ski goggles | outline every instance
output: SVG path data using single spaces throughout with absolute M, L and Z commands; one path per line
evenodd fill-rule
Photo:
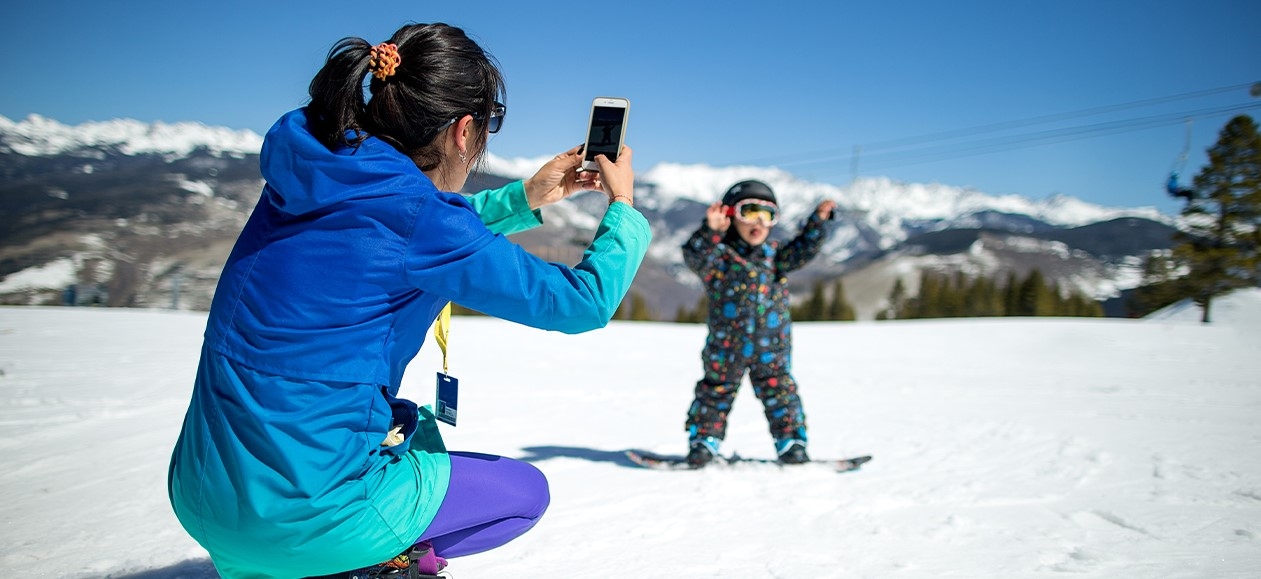
M 754 224 L 760 221 L 767 226 L 777 225 L 779 212 L 776 203 L 759 199 L 745 199 L 728 208 L 727 214 L 746 224 Z

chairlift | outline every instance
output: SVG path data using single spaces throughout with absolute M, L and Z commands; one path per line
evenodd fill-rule
M 1192 131 L 1192 118 L 1186 119 L 1186 134 L 1184 147 L 1173 167 L 1166 183 L 1166 189 L 1169 195 L 1175 198 L 1184 198 L 1188 201 L 1193 200 L 1195 193 L 1193 189 L 1181 186 L 1179 180 L 1179 173 L 1184 167 L 1188 158 L 1191 145 Z
M 1182 187 L 1179 182 L 1179 173 L 1183 168 L 1187 160 L 1191 144 L 1192 130 L 1192 118 L 1186 118 L 1186 125 L 1187 129 L 1184 147 L 1173 168 L 1166 183 L 1166 190 L 1174 198 L 1184 198 L 1189 201 L 1194 200 L 1195 193 L 1194 189 L 1187 187 Z M 1249 88 L 1249 95 L 1254 98 L 1261 98 L 1261 82 L 1255 82 Z

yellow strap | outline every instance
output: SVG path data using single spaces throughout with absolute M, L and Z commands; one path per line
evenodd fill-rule
M 452 307 L 449 301 L 441 311 L 434 326 L 434 336 L 443 355 L 443 373 L 448 374 L 447 351 L 450 321 Z

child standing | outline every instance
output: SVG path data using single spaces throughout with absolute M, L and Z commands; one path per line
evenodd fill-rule
M 689 439 L 688 464 L 700 469 L 716 456 L 725 434 L 727 417 L 744 374 L 748 371 L 755 394 L 763 405 L 780 463 L 791 464 L 808 462 L 805 414 L 791 373 L 791 326 L 787 273 L 802 267 L 818 254 L 826 237 L 825 222 L 831 219 L 836 203 L 824 200 L 807 219 L 801 232 L 782 247 L 767 238 L 779 217 L 775 194 L 764 182 L 749 180 L 734 184 L 719 201 L 709 206 L 704 222 L 682 247 L 685 263 L 701 278 L 708 300 L 708 336 L 702 354 L 704 377 L 697 383 L 686 423 Z

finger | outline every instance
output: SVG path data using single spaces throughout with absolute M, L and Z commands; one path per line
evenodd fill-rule
M 560 164 L 563 168 L 568 169 L 576 167 L 581 163 L 581 159 L 576 150 L 571 149 L 556 156 L 553 160 L 554 163 Z
M 603 154 L 598 154 L 595 158 L 595 160 L 600 169 L 602 173 L 610 170 L 617 166 L 616 164 L 612 162 Z
M 630 166 L 633 156 L 633 150 L 627 145 L 623 145 L 621 151 L 619 152 L 618 159 L 616 164 L 620 166 Z
M 579 186 L 586 187 L 598 187 L 601 183 L 598 172 L 585 171 L 580 173 L 579 173 L 575 181 Z

